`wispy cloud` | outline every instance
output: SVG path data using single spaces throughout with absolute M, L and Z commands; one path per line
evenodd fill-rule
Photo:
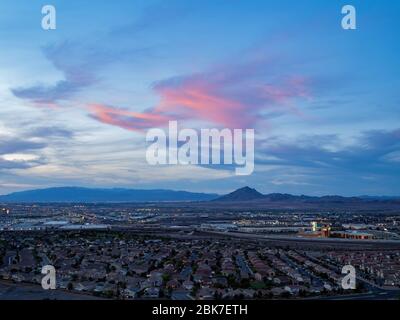
M 62 72 L 64 79 L 59 81 L 53 85 L 42 85 L 40 84 L 29 87 L 17 88 L 10 89 L 14 95 L 19 98 L 31 101 L 38 104 L 43 104 L 49 106 L 56 106 L 58 102 L 69 98 L 83 89 L 88 87 L 96 82 L 96 77 L 93 71 L 101 62 L 98 57 L 96 60 L 93 52 L 87 48 L 78 45 L 72 42 L 66 41 L 59 44 L 53 44 L 42 49 L 45 56 L 53 65 L 56 69 Z
M 165 116 L 156 114 L 152 112 L 147 112 L 141 113 L 130 111 L 125 109 L 117 108 L 110 106 L 98 104 L 92 104 L 87 107 L 90 113 L 90 117 L 98 121 L 125 129 L 135 131 L 141 131 L 147 128 L 152 127 L 156 127 L 164 125 L 168 120 L 169 118 Z
M 311 95 L 306 78 L 296 75 L 280 76 L 269 73 L 269 61 L 256 61 L 241 65 L 232 65 L 216 68 L 209 72 L 167 79 L 156 83 L 153 88 L 159 99 L 159 103 L 143 112 L 132 112 L 99 104 L 88 106 L 92 117 L 104 123 L 135 131 L 153 127 L 166 125 L 167 120 L 191 120 L 204 121 L 217 126 L 232 128 L 245 128 L 254 127 L 262 117 L 262 112 L 269 110 L 300 115 L 301 111 L 296 107 L 295 100 L 307 98 Z
M 41 127 L 37 127 L 31 130 L 31 135 L 35 137 L 46 138 L 51 137 L 66 138 L 71 139 L 74 135 L 75 134 L 71 131 L 66 129 L 53 126 L 43 126 Z
M 101 82 L 99 75 L 101 70 L 112 64 L 126 62 L 133 58 L 150 56 L 148 55 L 152 48 L 136 46 L 126 47 L 120 44 L 117 49 L 111 45 L 109 46 L 103 43 L 111 40 L 107 38 L 100 38 L 87 43 L 81 43 L 66 40 L 62 42 L 48 45 L 42 48 L 42 51 L 47 60 L 54 66 L 54 68 L 62 73 L 63 79 L 51 85 L 36 84 L 28 87 L 17 87 L 11 88 L 12 94 L 18 98 L 26 100 L 40 106 L 53 107 L 59 107 L 61 101 L 72 100 L 78 94 L 96 84 Z

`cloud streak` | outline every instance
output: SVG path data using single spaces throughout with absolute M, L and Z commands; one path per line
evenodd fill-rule
M 119 127 L 127 130 L 136 131 L 141 131 L 150 127 L 163 126 L 169 119 L 168 117 L 156 114 L 152 112 L 148 112 L 140 113 L 127 110 L 110 106 L 98 104 L 92 104 L 87 106 L 90 113 L 90 117 L 100 122 L 111 125 Z

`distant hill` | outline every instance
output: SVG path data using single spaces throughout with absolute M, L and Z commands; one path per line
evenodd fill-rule
M 244 187 L 226 195 L 220 197 L 214 200 L 215 201 L 229 202 L 232 201 L 248 201 L 257 199 L 261 199 L 265 196 L 256 190 L 249 187 Z
M 183 191 L 161 190 L 142 190 L 115 188 L 116 189 L 98 189 L 75 187 L 60 187 L 58 188 L 53 188 L 33 190 L 12 193 L 4 196 L 0 196 L 0 202 L 13 202 L 34 203 L 55 202 L 84 203 L 115 202 L 164 202 L 187 201 L 208 201 L 217 198 L 218 194 L 195 193 Z
M 366 204 L 376 202 L 398 202 L 400 199 L 393 197 L 369 197 L 365 196 L 359 197 L 346 197 L 334 195 L 322 196 L 321 197 L 313 196 L 284 194 L 280 193 L 263 194 L 249 187 L 244 187 L 226 195 L 214 199 L 213 202 L 236 202 L 259 203 L 275 203 L 298 204 L 304 203 L 327 204 L 361 204 L 365 203 Z

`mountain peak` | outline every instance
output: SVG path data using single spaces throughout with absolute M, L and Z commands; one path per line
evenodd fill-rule
M 216 201 L 247 201 L 252 200 L 259 199 L 264 197 L 264 195 L 259 192 L 255 189 L 254 189 L 247 186 L 242 188 L 241 188 L 234 191 L 233 192 L 221 197 L 217 198 Z
M 247 191 L 255 192 L 253 191 L 258 192 L 256 189 L 252 188 L 248 187 L 250 186 L 245 186 L 245 187 L 237 189 L 236 192 L 239 191 L 244 191 L 249 192 Z

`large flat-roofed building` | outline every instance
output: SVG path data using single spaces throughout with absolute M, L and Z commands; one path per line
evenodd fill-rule
M 339 238 L 352 239 L 367 240 L 371 240 L 375 238 L 373 234 L 365 232 L 352 230 L 345 230 L 347 231 L 341 231 L 335 232 L 331 235 Z
M 314 221 L 311 224 L 311 231 L 303 231 L 298 234 L 303 237 L 314 238 L 336 238 L 351 239 L 366 240 L 370 239 L 371 240 L 376 238 L 374 234 L 359 230 L 331 231 L 331 225 L 326 223 L 321 223 Z

